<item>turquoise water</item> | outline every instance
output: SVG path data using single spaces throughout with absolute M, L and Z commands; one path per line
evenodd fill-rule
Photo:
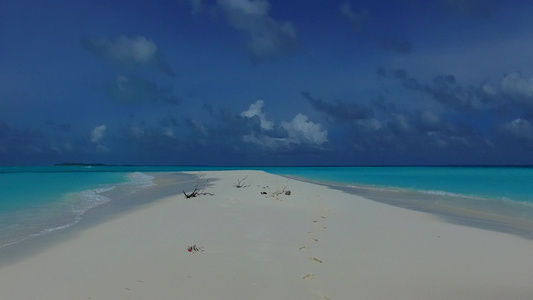
M 102 194 L 113 189 L 119 185 L 129 185 L 133 188 L 141 188 L 150 183 L 150 177 L 141 173 L 117 171 L 113 172 L 90 171 L 80 168 L 64 168 L 52 167 L 30 168 L 0 168 L 0 248 L 4 246 L 60 229 L 66 228 L 78 222 L 86 211 L 112 200 Z
M 513 205 L 516 212 L 516 204 L 533 206 L 533 168 L 507 167 L 247 167 L 193 167 L 157 166 L 49 166 L 45 167 L 0 167 L 0 248 L 6 245 L 68 227 L 79 221 L 88 210 L 113 200 L 107 197 L 105 192 L 118 188 L 122 191 L 141 189 L 152 184 L 151 172 L 197 171 L 244 169 L 263 170 L 273 174 L 294 176 L 312 180 L 335 183 L 345 186 L 368 186 L 389 191 L 398 189 L 418 191 L 426 195 L 422 197 L 423 201 L 433 201 L 438 195 L 445 195 L 453 199 L 456 205 L 464 204 L 470 206 L 487 205 L 487 201 L 469 202 L 464 199 L 488 199 L 499 205 L 490 205 L 496 210 L 506 210 L 506 206 Z
M 307 168 L 278 168 L 272 169 L 272 173 L 295 176 L 320 181 L 326 181 L 350 185 L 354 184 L 374 186 L 391 189 L 406 189 L 422 191 L 427 193 L 457 195 L 501 200 L 514 201 L 533 204 L 533 167 L 528 167 L 311 167 Z

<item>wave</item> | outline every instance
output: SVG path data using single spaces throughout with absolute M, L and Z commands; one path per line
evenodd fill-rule
M 113 186 L 109 187 L 101 188 L 86 190 L 75 194 L 78 194 L 73 197 L 78 199 L 72 205 L 72 211 L 74 214 L 76 220 L 79 220 L 84 213 L 91 209 L 111 201 L 111 198 L 101 195 L 103 193 L 114 190 L 117 186 Z
M 12 225 L 4 224 L 4 234 L 8 236 L 0 237 L 0 248 L 15 244 L 33 238 L 41 236 L 57 231 L 69 228 L 81 221 L 84 214 L 93 209 L 100 206 L 113 201 L 113 196 L 108 193 L 118 189 L 118 193 L 134 193 L 148 187 L 156 185 L 154 181 L 155 177 L 141 172 L 133 172 L 125 175 L 127 181 L 112 185 L 107 185 L 66 194 L 58 201 L 51 202 L 43 206 L 36 207 L 17 213 L 17 218 L 13 213 Z M 19 220 L 28 220 L 23 222 Z
M 127 182 L 137 188 L 144 188 L 148 187 L 153 186 L 155 185 L 154 181 L 155 177 L 141 172 L 134 172 L 127 175 L 129 182 Z
M 508 198 L 495 199 L 488 197 L 459 193 L 440 190 L 429 190 L 410 188 L 403 187 L 385 186 L 363 185 L 357 185 L 351 184 L 346 186 L 351 188 L 371 190 L 374 191 L 401 192 L 408 192 L 425 194 L 435 196 L 442 196 L 458 198 L 464 198 L 474 200 L 500 200 L 518 203 L 524 203 L 517 201 L 506 199 Z

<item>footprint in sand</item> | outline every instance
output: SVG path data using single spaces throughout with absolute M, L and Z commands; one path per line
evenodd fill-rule
M 318 259 L 314 257 L 312 258 L 310 258 L 310 260 L 316 263 L 322 263 L 322 260 Z
M 319 242 L 318 241 L 315 237 L 315 233 L 311 231 L 307 233 L 307 235 L 311 241 L 315 242 Z
M 310 240 L 312 240 L 312 241 L 316 242 L 319 240 L 315 238 L 314 239 L 314 234 L 313 232 L 309 232 L 308 235 Z
M 312 280 L 314 279 L 314 275 L 313 273 L 309 273 L 305 275 L 302 277 L 302 279 L 307 280 Z

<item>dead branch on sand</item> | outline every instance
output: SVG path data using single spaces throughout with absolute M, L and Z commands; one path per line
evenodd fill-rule
M 250 187 L 250 184 L 245 182 L 245 181 L 248 176 L 247 174 L 245 177 L 240 180 L 236 180 L 238 181 L 234 184 L 235 187 L 240 188 Z
M 290 190 L 286 190 L 286 185 L 281 191 L 277 190 L 276 192 L 272 192 L 272 195 L 276 197 L 277 196 L 282 195 L 280 194 L 291 195 L 291 191 Z
M 203 188 L 201 188 L 199 187 L 200 181 L 200 179 L 204 177 L 204 175 L 200 175 L 197 177 L 196 184 L 194 189 L 191 193 L 187 194 L 183 189 L 183 194 L 184 194 L 186 199 L 193 198 L 202 195 L 208 195 L 212 196 L 215 194 L 211 193 L 205 192 L 205 189 L 208 184 L 208 180 L 206 180 L 206 182 Z

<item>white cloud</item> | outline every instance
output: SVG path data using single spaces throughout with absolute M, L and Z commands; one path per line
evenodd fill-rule
M 120 62 L 128 63 L 145 64 L 150 62 L 156 59 L 157 47 L 155 43 L 142 36 L 131 38 L 121 36 L 112 41 L 105 38 L 93 39 L 87 41 L 93 48 L 94 50 L 98 50 L 99 54 Z
M 105 38 L 86 39 L 81 42 L 84 48 L 97 55 L 111 60 L 126 66 L 135 66 L 152 65 L 159 69 L 162 72 L 170 76 L 175 76 L 174 71 L 166 63 L 159 54 L 157 45 L 152 41 L 143 36 L 132 37 L 120 36 L 113 40 L 109 40 Z
M 106 125 L 99 125 L 101 126 L 96 126 L 91 133 L 91 142 L 95 143 L 99 143 L 105 135 L 106 129 Z
M 519 118 L 514 120 L 509 123 L 505 124 L 500 127 L 501 131 L 517 139 L 529 141 L 533 141 L 533 125 L 529 121 Z
M 327 142 L 327 131 L 323 129 L 321 125 L 308 120 L 308 117 L 300 113 L 298 114 L 289 122 L 285 121 L 278 125 L 273 122 L 266 119 L 266 115 L 263 111 L 264 101 L 258 100 L 249 106 L 248 110 L 242 112 L 239 116 L 247 118 L 258 117 L 260 121 L 260 130 L 254 130 L 249 133 L 242 136 L 242 141 L 249 143 L 256 144 L 266 148 L 273 149 L 284 147 L 294 144 L 305 144 L 320 145 Z
M 505 76 L 500 83 L 501 87 L 503 93 L 509 96 L 516 98 L 526 98 L 530 100 L 533 99 L 533 79 L 527 79 L 523 78 L 521 74 L 517 72 L 513 72 Z
M 248 49 L 256 59 L 263 59 L 279 55 L 285 52 L 295 50 L 297 43 L 297 29 L 289 22 L 281 22 L 274 19 L 269 16 L 270 4 L 267 0 L 217 0 L 218 7 L 224 11 L 227 20 L 231 27 L 246 32 L 249 38 Z
M 327 131 L 323 129 L 321 125 L 308 120 L 307 116 L 300 113 L 295 116 L 291 122 L 282 122 L 281 127 L 285 129 L 288 133 L 290 142 L 298 144 L 303 143 L 315 144 L 319 145 L 327 142 Z
M 486 96 L 491 97 L 491 98 L 497 96 L 497 91 L 494 86 L 488 83 L 485 83 L 481 88 L 482 93 Z
M 240 116 L 248 118 L 251 118 L 255 116 L 258 116 L 260 120 L 260 125 L 262 129 L 267 130 L 272 130 L 273 128 L 273 122 L 266 119 L 266 115 L 265 114 L 262 110 L 264 105 L 264 101 L 262 100 L 257 100 L 256 102 L 250 105 L 247 111 L 243 111 L 240 115 Z
M 101 142 L 105 135 L 107 128 L 105 124 L 99 126 L 97 126 L 92 130 L 91 135 L 91 142 L 95 143 L 97 152 L 110 152 L 109 148 L 106 146 Z
M 498 84 L 486 83 L 482 84 L 480 90 L 485 100 L 490 102 L 499 103 L 504 103 L 509 102 L 513 104 L 522 106 L 524 105 L 533 108 L 533 78 L 525 78 L 518 72 L 512 72 L 505 75 Z
M 340 9 L 341 14 L 347 19 L 357 32 L 361 32 L 362 30 L 363 25 L 369 18 L 369 14 L 367 10 L 361 10 L 363 11 L 357 13 L 353 11 L 353 9 L 350 3 L 348 2 L 344 2 L 346 3 L 341 4 L 339 9 Z

